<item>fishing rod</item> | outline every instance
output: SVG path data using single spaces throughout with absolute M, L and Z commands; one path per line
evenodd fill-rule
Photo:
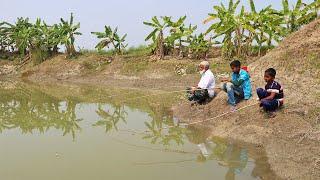
M 220 87 L 215 87 L 217 88 L 207 89 L 201 89 L 187 90 L 189 89 L 181 90 L 173 91 L 165 92 L 157 93 L 149 95 L 141 96 L 132 98 L 126 99 L 126 101 L 131 100 L 139 99 L 153 96 L 158 95 L 168 94 L 175 93 L 187 92 L 194 91 L 210 90 L 221 89 Z
M 142 96 L 126 99 L 126 101 L 128 100 L 132 100 L 144 98 L 153 96 L 158 95 L 167 94 L 176 93 L 192 91 L 187 89 L 181 90 L 167 91 L 162 88 L 161 89 L 159 88 L 144 89 L 136 88 L 127 88 L 130 90 L 148 91 L 165 91 L 167 92 L 162 92 L 149 95 Z M 206 89 L 194 89 L 193 91 L 210 90 L 221 90 L 221 88 L 219 87 L 214 87 L 216 88 Z M 169 86 L 165 88 L 169 88 L 168 87 L 171 89 L 175 88 L 179 88 L 184 87 L 185 89 L 185 86 Z M 107 96 L 111 98 L 114 97 L 119 97 L 124 95 L 122 94 L 123 95 L 113 95 Z M 131 92 L 123 94 L 125 95 L 137 94 L 135 92 L 131 93 Z

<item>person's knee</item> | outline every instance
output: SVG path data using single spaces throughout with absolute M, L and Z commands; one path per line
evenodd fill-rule
M 263 88 L 257 88 L 256 90 L 257 94 L 262 94 L 264 90 Z
M 270 104 L 269 100 L 261 100 L 261 104 L 264 105 L 269 105 Z
M 231 83 L 230 82 L 226 83 L 226 89 L 227 91 L 231 91 L 234 87 L 235 86 Z
M 226 91 L 226 83 L 222 83 L 221 82 L 220 87 L 222 90 Z
M 268 100 L 262 100 L 261 102 L 261 106 L 267 111 L 274 111 L 276 109 L 272 101 Z

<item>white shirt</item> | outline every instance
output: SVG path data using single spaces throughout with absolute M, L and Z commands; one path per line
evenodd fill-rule
M 198 85 L 199 88 L 203 89 L 207 89 L 208 91 L 208 93 L 210 97 L 214 97 L 215 93 L 214 91 L 215 85 L 215 77 L 212 72 L 212 71 L 208 69 L 202 76 Z

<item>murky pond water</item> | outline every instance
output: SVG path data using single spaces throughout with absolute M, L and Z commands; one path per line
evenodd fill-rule
M 0 91 L 0 163 L 0 169 L 1 179 L 12 180 L 71 180 L 86 180 L 117 179 L 121 180 L 130 179 L 148 180 L 179 179 L 183 180 L 206 179 L 266 179 L 274 177 L 262 150 L 241 145 L 217 138 L 209 138 L 210 132 L 208 128 L 200 126 L 178 126 L 168 111 L 170 104 L 177 98 L 168 95 L 162 96 L 148 96 L 151 98 L 134 98 L 145 95 L 145 93 L 115 89 L 111 89 L 71 86 L 44 86 L 2 81 Z M 168 126 L 175 126 L 168 129 L 163 128 Z

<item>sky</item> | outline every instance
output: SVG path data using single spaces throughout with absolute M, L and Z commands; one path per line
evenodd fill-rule
M 202 22 L 212 10 L 212 6 L 222 2 L 226 3 L 230 0 L 134 0 L 53 0 L 49 1 L 43 0 L 0 0 L 0 21 L 7 21 L 13 23 L 19 17 L 28 17 L 33 21 L 38 17 L 49 23 L 58 23 L 61 17 L 68 19 L 71 12 L 75 14 L 75 21 L 81 23 L 80 31 L 84 35 L 77 37 L 76 47 L 88 49 L 93 49 L 98 40 L 89 32 L 98 31 L 104 31 L 104 26 L 109 25 L 113 27 L 118 27 L 121 34 L 127 33 L 127 43 L 131 46 L 136 46 L 146 44 L 145 38 L 151 30 L 143 24 L 143 21 L 148 21 L 153 16 L 172 16 L 174 19 L 187 14 L 186 24 L 191 23 L 198 26 L 198 32 L 204 32 L 209 25 L 203 25 Z M 274 8 L 281 9 L 281 0 L 255 0 L 257 10 L 272 4 Z M 249 9 L 249 0 L 242 0 L 242 5 Z M 297 0 L 289 0 L 292 6 Z M 304 0 L 308 4 L 314 0 Z

